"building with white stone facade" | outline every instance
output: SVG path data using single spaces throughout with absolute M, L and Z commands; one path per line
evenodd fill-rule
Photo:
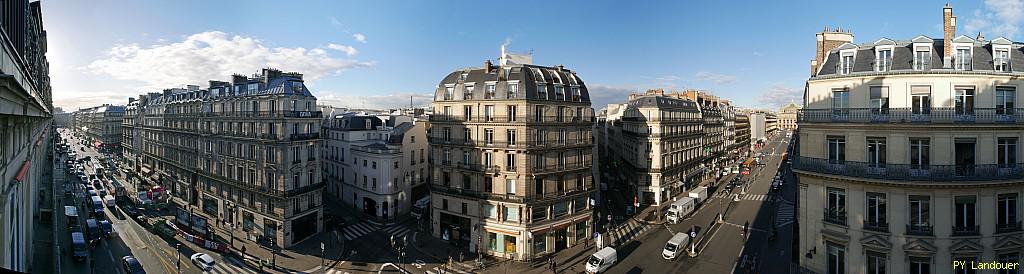
M 797 252 L 802 267 L 817 273 L 975 273 L 951 267 L 953 261 L 1020 263 L 1024 242 L 1021 221 L 1024 168 L 1021 163 L 1020 139 L 1024 138 L 1024 119 L 1016 93 L 1024 84 L 1024 44 L 1000 37 L 992 40 L 955 35 L 954 11 L 948 4 L 942 9 L 944 32 L 942 40 L 922 35 L 904 40 L 882 38 L 864 43 L 853 43 L 853 33 L 829 29 L 817 34 L 819 56 L 807 84 L 803 109 L 798 112 L 799 138 L 793 169 L 799 180 L 799 242 Z M 1020 273 L 1018 269 L 998 273 Z
M 433 103 L 433 114 L 430 118 L 431 200 L 431 224 L 434 236 L 460 246 L 494 256 L 524 260 L 540 258 L 583 242 L 592 232 L 592 209 L 589 202 L 595 191 L 591 167 L 593 142 L 591 136 L 594 116 L 586 86 L 576 73 L 562 66 L 540 66 L 532 64 L 529 56 L 503 53 L 498 64 L 486 62 L 480 67 L 459 69 L 447 75 L 437 87 Z
M 427 120 L 404 116 L 391 116 L 384 120 L 377 116 L 357 114 L 343 114 L 327 120 L 322 130 L 322 157 L 324 164 L 324 176 L 328 181 L 327 192 L 336 199 L 361 211 L 367 216 L 385 221 L 394 219 L 408 213 L 413 203 L 427 195 L 426 180 L 429 171 L 426 154 L 429 148 L 426 132 Z
M 141 96 L 131 115 L 123 123 L 136 125 L 124 135 L 133 137 L 131 149 L 141 182 L 162 186 L 168 190 L 175 209 L 175 222 L 202 235 L 216 232 L 227 239 L 229 232 L 236 237 L 269 245 L 288 247 L 323 230 L 321 168 L 317 143 L 320 136 L 321 114 L 316 108 L 316 99 L 306 87 L 301 74 L 270 69 L 265 69 L 250 77 L 235 74 L 231 82 L 211 81 L 206 90 L 193 86 L 165 90 L 161 93 L 152 93 Z M 233 226 L 235 231 L 227 231 Z

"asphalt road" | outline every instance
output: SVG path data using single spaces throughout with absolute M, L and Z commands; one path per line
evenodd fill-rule
M 731 273 L 736 268 L 737 258 L 741 257 L 741 253 L 760 253 L 767 242 L 768 232 L 774 225 L 773 219 L 778 205 L 785 202 L 770 203 L 766 201 L 776 196 L 794 196 L 795 190 L 784 187 L 781 193 L 769 193 L 771 182 L 782 161 L 781 156 L 787 144 L 783 133 L 762 150 L 766 155 L 767 162 L 763 169 L 754 169 L 752 174 L 746 176 L 747 184 L 745 193 L 739 190 L 733 191 L 741 197 L 739 201 L 717 197 L 727 190 L 720 189 L 700 206 L 694 214 L 677 224 L 667 224 L 638 237 L 632 242 L 623 245 L 617 250 L 620 261 L 609 269 L 607 273 Z M 691 258 L 684 253 L 672 260 L 665 260 L 660 256 L 666 242 L 675 232 L 687 232 L 692 228 L 697 228 L 699 241 L 706 244 L 698 247 L 698 256 Z M 717 215 L 728 207 L 723 224 L 716 224 Z M 791 241 L 784 238 L 785 233 L 780 232 L 772 243 Z M 751 223 L 749 233 L 741 233 L 745 222 Z M 772 257 L 771 260 L 784 260 L 788 263 L 789 257 L 781 258 Z M 733 174 L 722 180 L 727 183 Z M 788 224 L 781 229 L 791 228 L 793 224 Z M 793 184 L 787 182 L 786 186 Z
M 57 218 L 57 232 L 61 248 L 67 247 L 67 251 L 60 255 L 61 273 L 67 274 L 100 273 L 108 274 L 123 273 L 121 262 L 122 256 L 132 256 L 140 261 L 147 273 L 176 273 L 179 266 L 175 244 L 181 243 L 180 262 L 181 273 L 204 273 L 189 261 L 189 256 L 196 252 L 203 252 L 211 255 L 218 262 L 214 270 L 206 273 L 257 273 L 256 270 L 233 264 L 215 252 L 211 252 L 187 242 L 179 241 L 180 237 L 165 239 L 148 230 L 116 208 L 107 207 L 104 211 L 105 218 L 111 220 L 114 232 L 110 238 L 101 239 L 89 252 L 89 258 L 83 262 L 73 260 L 70 247 L 70 238 L 65 218 Z M 79 158 L 89 156 L 95 158 L 103 156 L 93 149 L 80 143 L 81 138 L 75 138 L 67 132 L 61 132 L 61 136 L 68 139 L 72 150 L 79 154 Z M 57 184 L 72 188 L 76 193 L 85 193 L 83 182 L 73 176 L 54 176 L 59 180 Z M 80 205 L 82 201 L 90 198 L 86 195 L 75 195 L 75 201 L 68 202 L 62 198 L 62 205 Z M 89 213 L 79 208 L 80 223 L 84 223 Z M 63 175 L 65 156 L 61 154 L 62 162 L 57 169 Z M 85 165 L 86 169 L 92 171 L 95 167 Z M 59 214 L 63 215 L 63 210 L 61 206 Z

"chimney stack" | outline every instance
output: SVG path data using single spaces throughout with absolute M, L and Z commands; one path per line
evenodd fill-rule
M 953 14 L 953 10 L 950 4 L 946 3 L 943 9 L 943 29 L 944 33 L 943 48 L 943 64 L 944 68 L 950 68 L 952 59 L 953 48 L 952 47 L 952 40 L 954 37 L 956 29 L 956 18 Z
M 485 73 L 487 74 L 491 73 L 492 69 L 492 64 L 490 60 L 488 59 L 489 60 L 485 60 L 484 65 Z
M 822 65 L 829 52 L 833 49 L 837 48 L 845 43 L 853 42 L 853 34 L 847 30 L 843 30 L 840 28 L 831 29 L 826 26 L 823 31 L 816 34 L 816 51 L 815 58 L 811 63 L 810 70 L 811 77 L 815 75 Z

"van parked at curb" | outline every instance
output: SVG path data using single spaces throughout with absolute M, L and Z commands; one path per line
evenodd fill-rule
M 591 256 L 588 259 L 586 263 L 586 272 L 591 273 L 600 273 L 605 271 L 617 262 L 617 253 L 615 249 L 610 247 L 604 247 L 604 248 L 596 252 Z

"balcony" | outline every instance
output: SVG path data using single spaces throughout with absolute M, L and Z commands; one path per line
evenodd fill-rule
M 967 225 L 969 226 L 954 226 L 952 229 L 952 236 L 976 236 L 980 235 L 980 226 L 978 225 L 971 226 Z
M 523 203 L 527 200 L 523 196 L 512 194 L 502 194 L 478 191 L 433 184 L 434 185 L 430 185 L 431 191 L 436 191 L 442 193 L 464 197 L 498 201 L 502 201 L 516 203 Z
M 302 133 L 300 134 L 293 134 L 289 135 L 289 140 L 292 141 L 299 141 L 317 139 L 319 138 L 319 133 Z
M 322 114 L 322 111 L 285 111 L 284 113 L 284 117 L 293 118 L 321 118 Z
M 589 125 L 594 123 L 595 119 L 593 116 L 587 117 L 586 116 L 582 117 L 574 116 L 570 114 L 566 114 L 561 116 L 554 115 L 554 116 L 549 115 L 539 116 L 535 115 L 531 115 L 526 117 L 526 122 L 531 123 L 549 123 L 560 124 L 565 123 L 580 124 Z
M 975 108 L 966 110 L 953 107 L 933 107 L 928 109 L 894 108 L 883 109 L 871 108 L 814 109 L 799 110 L 797 117 L 798 123 L 853 123 L 876 124 L 1019 124 L 1024 124 L 1024 109 L 1018 108 Z
M 933 230 L 931 225 L 921 224 L 907 224 L 906 227 L 906 234 L 913 236 L 933 236 Z
M 997 224 L 996 229 L 996 233 L 1003 233 L 1020 232 L 1022 229 L 1022 221 L 1018 221 L 1013 223 Z
M 863 227 L 866 230 L 872 231 L 876 232 L 889 233 L 889 224 L 885 222 L 883 222 L 869 221 L 865 220 Z
M 561 165 L 557 165 L 533 166 L 531 171 L 537 175 L 553 173 L 568 172 L 584 169 L 589 169 L 591 166 L 585 163 L 566 163 Z
M 973 59 L 971 55 L 960 55 L 958 54 L 954 56 L 952 64 L 954 69 L 964 71 L 969 71 L 973 69 L 972 64 L 972 59 Z
M 321 182 L 304 186 L 297 188 L 292 189 L 284 191 L 284 196 L 287 197 L 292 197 L 301 194 L 320 189 L 324 187 L 326 183 Z
M 847 226 L 847 220 L 845 210 L 831 209 L 826 208 L 824 211 L 824 221 L 830 223 L 843 226 Z
M 994 164 L 974 165 L 926 165 L 888 164 L 848 161 L 830 161 L 826 159 L 806 157 L 794 157 L 792 168 L 801 171 L 853 177 L 887 180 L 906 181 L 927 181 L 931 183 L 936 183 L 959 184 L 963 181 L 990 181 L 1024 179 L 1024 164 L 1016 164 L 1004 166 Z
M 199 114 L 197 112 L 197 116 L 208 117 L 229 117 L 252 118 L 279 118 L 283 117 L 288 118 L 320 118 L 322 115 L 322 111 L 228 111 L 224 112 L 206 112 Z M 163 116 L 167 117 L 167 113 Z

